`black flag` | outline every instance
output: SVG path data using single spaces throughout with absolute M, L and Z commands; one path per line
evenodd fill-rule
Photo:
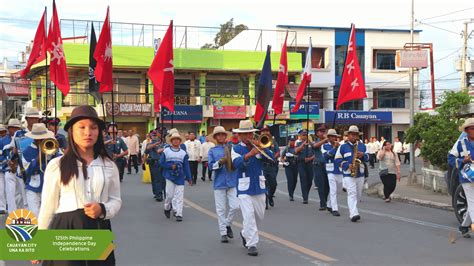
M 94 27 L 92 21 L 91 24 L 91 28 L 90 45 L 89 66 L 89 92 L 96 100 L 96 102 L 100 102 L 99 85 L 98 81 L 97 81 L 94 73 L 96 66 L 97 63 L 93 56 L 96 46 L 97 40 L 96 42 L 96 37 Z

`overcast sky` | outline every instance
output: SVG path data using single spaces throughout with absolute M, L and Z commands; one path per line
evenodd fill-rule
M 310 1 L 292 0 L 245 0 L 231 1 L 219 0 L 215 1 L 205 0 L 196 1 L 164 0 L 57 0 L 59 19 L 104 20 L 107 4 L 111 9 L 111 21 L 159 24 L 167 24 L 172 18 L 177 25 L 218 26 L 233 17 L 236 23 L 242 23 L 251 28 L 260 28 L 273 29 L 279 24 L 318 26 L 332 26 L 349 27 L 352 22 L 359 28 L 371 27 L 376 28 L 396 28 L 409 29 L 411 0 L 314 0 Z M 454 60 L 459 57 L 462 44 L 461 33 L 464 21 L 474 17 L 474 2 L 470 0 L 415 0 L 415 19 L 427 24 L 416 23 L 416 29 L 422 29 L 421 41 L 434 43 L 436 68 L 436 78 L 449 79 L 459 79 L 459 74 L 455 72 Z M 33 39 L 38 21 L 46 5 L 50 17 L 52 1 L 34 0 L 0 0 L 0 57 L 16 58 L 19 51 L 23 50 L 26 44 Z M 441 89 L 455 88 L 460 81 L 437 82 L 437 87 Z M 469 41 L 469 53 L 473 54 L 472 41 Z M 428 75 L 422 74 L 421 79 L 427 79 Z M 474 30 L 474 22 L 469 28 Z

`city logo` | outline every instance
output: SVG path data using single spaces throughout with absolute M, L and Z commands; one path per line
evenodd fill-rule
M 11 212 L 6 220 L 6 224 L 7 232 L 10 237 L 18 242 L 23 242 L 28 241 L 32 239 L 36 233 L 38 229 L 38 221 L 34 214 L 30 210 L 24 209 L 18 209 L 12 212 Z

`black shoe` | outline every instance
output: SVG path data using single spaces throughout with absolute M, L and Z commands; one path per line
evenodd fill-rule
M 182 222 L 183 220 L 184 219 L 180 216 L 176 216 L 176 221 L 178 222 Z
M 319 208 L 319 211 L 324 211 L 328 208 L 323 206 Z
M 201 179 L 204 183 L 205 179 L 203 176 Z
M 242 236 L 242 232 L 240 232 L 240 235 L 242 239 L 242 243 L 245 248 L 246 246 L 246 241 L 243 235 Z
M 128 172 L 126 173 L 130 175 L 131 173 L 132 172 Z
M 340 213 L 337 211 L 333 211 L 332 214 L 334 216 L 340 216 Z
M 221 238 L 220 242 L 221 240 L 221 243 L 228 243 L 229 241 L 226 235 L 222 235 Z
M 248 248 L 248 255 L 253 256 L 258 256 L 258 251 L 256 247 L 254 246 L 252 246 Z
M 469 227 L 465 227 L 461 226 L 460 225 L 459 230 L 461 233 L 464 239 L 465 238 L 471 238 L 471 237 L 469 233 Z
M 355 215 L 355 216 L 351 218 L 352 223 L 353 222 L 356 222 L 362 218 L 358 215 Z
M 212 178 L 209 178 L 209 181 L 213 181 Z
M 268 204 L 272 207 L 274 207 L 274 202 L 273 197 L 269 197 Z
M 168 218 L 169 219 L 171 215 L 170 216 L 171 210 L 172 209 L 168 210 L 164 210 L 164 213 L 167 219 Z
M 346 188 L 342 188 L 342 191 L 346 193 L 347 191 L 347 189 Z
M 197 184 L 196 181 L 191 182 L 194 184 L 192 185 L 196 185 Z
M 8 213 L 4 210 L 0 210 L 0 215 L 4 215 Z
M 232 239 L 234 237 L 233 232 L 231 228 L 231 226 L 228 226 L 226 227 L 227 231 L 227 237 L 231 238 Z
M 303 203 L 304 204 L 308 204 L 308 200 L 304 200 Z
M 156 198 L 156 201 L 161 202 L 163 201 L 163 196 L 162 195 L 158 195 Z
M 289 199 L 289 201 L 294 201 L 294 200 L 293 196 L 290 196 Z
M 332 208 L 327 207 L 327 209 L 331 214 L 332 212 Z

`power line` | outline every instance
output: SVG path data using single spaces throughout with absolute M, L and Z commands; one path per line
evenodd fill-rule
M 469 10 L 474 9 L 474 7 L 468 7 L 470 8 L 466 8 L 464 9 L 458 10 L 443 14 L 430 17 L 421 19 L 419 20 L 427 20 L 440 17 L 447 16 L 453 14 L 458 13 Z
M 418 23 L 422 25 L 430 26 L 431 27 L 441 30 L 451 33 L 455 34 L 456 35 L 460 35 L 460 32 L 456 32 L 449 30 L 436 26 L 426 23 L 419 21 Z

